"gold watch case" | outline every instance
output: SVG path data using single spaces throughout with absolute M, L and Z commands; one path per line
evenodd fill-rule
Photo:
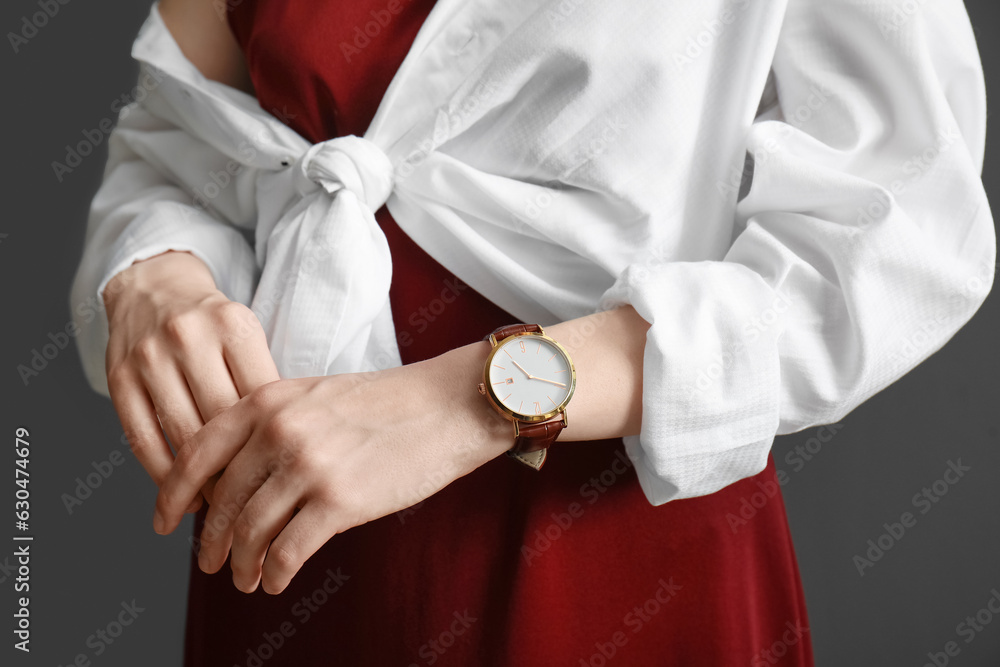
M 519 421 L 533 423 L 546 421 L 561 413 L 565 416 L 565 410 L 574 393 L 576 384 L 576 371 L 571 357 L 563 346 L 545 333 L 543 329 L 539 332 L 526 332 L 507 337 L 501 342 L 506 343 L 520 339 L 540 339 L 558 350 L 564 357 L 567 362 L 570 372 L 570 384 L 566 397 L 551 411 L 540 414 L 527 414 L 518 412 L 509 408 L 501 402 L 490 383 L 489 378 L 489 371 L 495 356 L 502 348 L 492 333 L 489 338 L 492 348 L 483 367 L 483 380 L 478 387 L 480 393 L 485 395 L 494 408 L 509 419 L 515 422 Z

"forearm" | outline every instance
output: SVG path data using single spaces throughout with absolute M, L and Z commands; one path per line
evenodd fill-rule
M 615 438 L 639 433 L 642 413 L 642 366 L 646 332 L 650 326 L 630 305 L 545 327 L 545 332 L 565 347 L 573 360 L 577 375 L 576 389 L 567 410 L 568 426 L 560 436 L 560 442 Z M 486 399 L 476 391 L 477 384 L 482 381 L 483 365 L 490 348 L 488 341 L 481 341 L 445 353 L 429 362 L 441 375 L 442 388 L 451 401 L 478 422 L 494 426 L 489 446 L 501 452 L 513 442 L 513 427 L 502 421 Z
M 594 314 L 545 328 L 546 332 L 566 347 L 574 363 L 577 373 L 577 386 L 569 408 L 571 425 L 559 438 L 563 441 L 591 440 L 635 435 L 640 432 L 642 411 L 643 353 L 649 323 L 642 319 L 630 305 L 612 310 Z
M 215 417 L 182 446 L 159 495 L 154 526 L 162 534 L 176 529 L 184 508 L 213 474 L 221 474 L 201 538 L 200 568 L 211 573 L 222 567 L 231 548 L 234 581 L 240 589 L 251 593 L 262 580 L 268 593 L 280 593 L 305 561 L 334 534 L 416 504 L 511 448 L 514 429 L 477 390 L 490 347 L 484 340 L 421 362 L 368 373 L 339 374 L 283 380 L 264 384 Z M 563 344 L 576 363 L 578 387 L 569 408 L 572 414 L 566 440 L 602 439 L 637 432 L 641 414 L 641 373 L 646 325 L 630 306 L 547 327 L 546 332 Z M 253 471 L 268 471 L 268 482 L 262 486 Z M 278 509 L 262 516 L 253 506 Z

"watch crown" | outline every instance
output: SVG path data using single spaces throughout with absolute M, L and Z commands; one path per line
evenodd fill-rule
M 480 394 L 485 395 L 486 393 L 486 388 L 484 383 L 479 383 L 478 386 L 478 390 Z

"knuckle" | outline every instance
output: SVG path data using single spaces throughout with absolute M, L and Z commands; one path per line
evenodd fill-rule
M 270 445 L 279 447 L 297 443 L 301 433 L 300 421 L 295 418 L 294 414 L 287 411 L 279 411 L 266 421 L 262 428 L 262 435 Z
M 135 359 L 140 365 L 145 367 L 154 366 L 160 361 L 162 354 L 159 344 L 155 338 L 151 337 L 145 337 L 138 341 L 133 348 L 133 355 Z
M 109 392 L 113 395 L 125 387 L 129 379 L 130 372 L 127 365 L 119 361 L 111 362 L 109 360 L 106 371 Z
M 279 390 L 276 383 L 268 383 L 257 388 L 249 394 L 248 399 L 250 406 L 255 412 L 260 413 L 267 412 L 277 405 Z
M 216 311 L 216 317 L 223 328 L 229 331 L 239 331 L 244 329 L 249 326 L 251 318 L 255 318 L 249 308 L 241 303 L 234 301 L 227 301 L 219 306 Z
M 363 499 L 352 488 L 349 484 L 338 482 L 334 480 L 316 491 L 314 499 L 330 515 L 335 515 L 346 518 L 353 517 L 360 514 L 365 505 Z
M 299 568 L 300 562 L 297 554 L 293 551 L 291 547 L 285 544 L 272 545 L 268 555 L 270 561 L 273 568 L 280 573 L 285 574 L 294 573 Z
M 196 332 L 197 325 L 194 317 L 192 313 L 185 313 L 172 316 L 164 322 L 163 327 L 164 334 L 172 343 L 177 344 L 183 343 L 190 339 Z

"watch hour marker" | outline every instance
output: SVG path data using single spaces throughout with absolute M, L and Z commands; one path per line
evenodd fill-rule
M 555 373 L 564 373 L 567 371 L 564 369 L 560 370 L 555 371 Z
M 512 354 L 511 356 L 509 352 L 505 347 L 504 351 L 507 355 L 509 357 L 512 359 L 513 359 Z
M 523 414 L 523 400 L 522 400 L 519 405 L 518 412 L 522 412 Z
M 540 403 L 536 401 L 535 403 L 534 401 L 535 410 L 535 414 L 541 414 L 541 410 Z
M 502 399 L 504 401 L 506 401 L 512 394 L 509 393 L 509 394 Z
M 502 369 L 500 370 L 505 370 L 505 367 L 500 366 L 494 363 L 493 366 Z
M 519 345 L 522 353 L 526 353 L 526 349 L 524 341 L 523 340 L 519 342 Z
M 558 405 L 551 397 L 547 395 L 547 397 L 553 404 L 554 405 Z
M 547 362 L 552 360 L 556 355 L 556 353 L 553 353 L 551 357 L 547 360 Z

